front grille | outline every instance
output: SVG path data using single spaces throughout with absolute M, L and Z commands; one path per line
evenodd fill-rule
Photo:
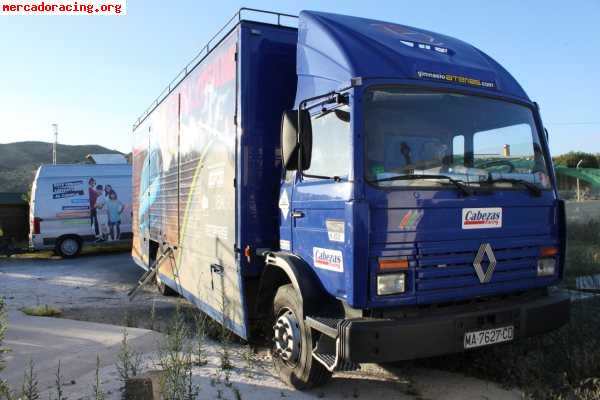
M 492 240 L 487 241 L 492 247 L 497 262 L 491 280 L 486 283 L 481 283 L 474 269 L 473 263 L 482 242 L 475 241 L 436 243 L 418 243 L 415 287 L 417 295 L 451 293 L 459 293 L 463 292 L 472 295 L 478 292 L 489 294 L 493 293 L 495 288 L 505 289 L 518 287 L 522 288 L 533 287 L 538 282 L 537 273 L 537 259 L 541 245 L 549 245 L 550 239 L 532 238 Z M 488 260 L 485 256 L 483 266 L 485 272 L 488 267 Z

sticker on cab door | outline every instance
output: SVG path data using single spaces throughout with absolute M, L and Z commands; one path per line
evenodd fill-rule
M 332 271 L 337 272 L 343 272 L 343 257 L 342 252 L 338 250 L 326 249 L 317 247 L 313 247 L 313 262 L 315 267 Z
M 284 189 L 280 197 L 278 205 L 284 219 L 285 220 L 287 219 L 289 212 L 289 205 L 290 205 L 287 193 L 286 189 L 285 191 Z
M 422 210 L 410 210 L 405 212 L 398 226 L 399 230 L 415 230 L 419 223 L 423 217 L 424 211 Z
M 462 229 L 477 229 L 500 228 L 502 227 L 502 208 L 462 208 Z
M 328 235 L 329 241 L 340 242 L 345 242 L 345 223 L 341 220 L 327 219 L 326 224 Z

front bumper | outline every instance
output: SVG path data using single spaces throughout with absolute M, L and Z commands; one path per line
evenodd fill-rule
M 365 362 L 387 362 L 421 358 L 464 351 L 464 334 L 468 332 L 513 325 L 515 339 L 533 336 L 554 330 L 566 324 L 570 317 L 570 298 L 562 293 L 554 293 L 522 303 L 494 307 L 484 310 L 465 312 L 441 316 L 398 319 L 369 319 L 365 318 L 346 320 L 339 328 L 340 350 L 346 360 L 356 363 Z
M 435 315 L 394 318 L 353 318 L 340 320 L 328 318 L 307 318 L 308 325 L 328 337 L 319 339 L 318 346 L 313 352 L 313 356 L 330 370 L 354 369 L 359 363 L 372 362 L 390 362 L 428 357 L 464 351 L 464 333 L 508 326 L 514 326 L 514 339 L 530 337 L 554 330 L 566 324 L 570 317 L 570 298 L 565 294 L 558 292 L 531 298 L 527 297 L 516 301 L 493 303 L 483 307 L 479 305 L 475 308 L 464 308 L 459 311 L 439 312 Z

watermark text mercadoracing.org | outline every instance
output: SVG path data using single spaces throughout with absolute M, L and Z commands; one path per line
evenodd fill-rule
M 34 15 L 126 15 L 126 0 L 0 0 L 0 16 L 17 15 L 25 16 Z

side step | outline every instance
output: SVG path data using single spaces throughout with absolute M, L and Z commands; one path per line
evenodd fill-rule
M 164 258 L 171 255 L 173 251 L 172 247 L 168 247 L 166 251 L 161 253 L 161 254 L 154 262 L 145 273 L 141 276 L 136 285 L 129 291 L 127 295 L 131 302 L 138 293 L 140 289 L 153 279 L 158 271 L 158 267 Z
M 321 317 L 307 317 L 306 322 L 310 327 L 326 336 L 321 338 L 312 353 L 313 357 L 330 371 L 352 371 L 360 369 L 360 365 L 346 359 L 344 348 L 344 337 L 343 330 L 350 320 Z

